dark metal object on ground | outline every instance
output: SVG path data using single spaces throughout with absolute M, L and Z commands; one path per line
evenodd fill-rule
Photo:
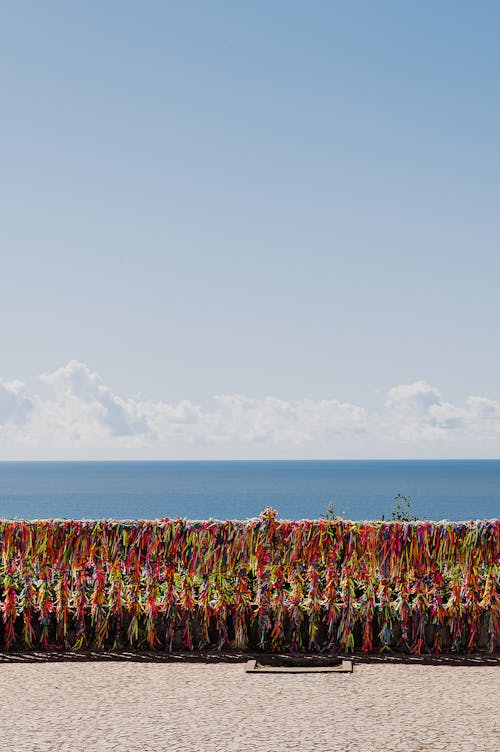
M 349 659 L 343 659 L 338 657 L 330 658 L 325 658 L 305 656 L 276 655 L 247 661 L 245 665 L 245 673 L 351 673 L 353 672 L 353 661 Z

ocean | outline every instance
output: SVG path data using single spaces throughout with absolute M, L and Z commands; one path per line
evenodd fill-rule
M 411 497 L 412 511 L 417 516 L 428 519 L 468 520 L 500 516 L 500 460 L 377 461 L 191 461 L 143 462 L 0 462 L 0 517 L 29 519 L 48 518 L 92 518 L 141 519 L 178 516 L 193 519 L 244 519 L 257 516 L 267 505 L 277 509 L 280 517 L 295 519 L 321 517 L 332 502 L 336 513 L 351 519 L 390 519 L 397 492 Z

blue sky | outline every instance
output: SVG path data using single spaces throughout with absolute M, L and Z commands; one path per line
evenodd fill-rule
M 7 454 L 41 457 L 50 415 L 39 406 L 58 403 L 59 424 L 67 427 L 49 454 L 132 456 L 497 456 L 500 438 L 499 324 L 500 52 L 497 41 L 500 7 L 497 3 L 432 2 L 82 3 L 6 4 L 0 9 L 1 161 L 0 375 L 6 393 L 0 397 L 0 425 Z M 103 433 L 74 434 L 81 388 L 88 408 L 89 394 L 112 395 L 122 407 L 132 404 L 128 438 L 155 417 L 155 405 L 191 404 L 205 427 L 194 450 L 192 421 L 182 427 L 185 446 L 164 428 L 142 444 L 117 436 L 112 418 Z M 436 437 L 402 426 L 387 448 L 376 439 L 389 420 L 395 389 L 420 406 Z M 339 415 L 318 429 L 324 400 L 361 409 L 375 422 L 369 430 L 353 422 L 338 439 Z M 236 395 L 255 406 L 246 417 L 250 439 L 238 443 L 242 407 L 232 407 L 229 434 L 213 395 Z M 277 418 L 263 420 L 272 397 L 294 413 L 294 424 L 280 434 Z M 478 418 L 468 399 L 486 399 L 489 417 Z M 94 424 L 108 409 L 98 398 L 92 405 Z M 299 427 L 311 423 L 312 436 L 301 441 Z

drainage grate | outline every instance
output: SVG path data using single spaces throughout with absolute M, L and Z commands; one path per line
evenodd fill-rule
M 286 656 L 278 656 L 270 658 L 247 661 L 245 665 L 245 673 L 260 673 L 264 674 L 275 673 L 353 673 L 353 661 L 349 659 L 324 659 L 323 661 L 317 660 L 293 658 Z

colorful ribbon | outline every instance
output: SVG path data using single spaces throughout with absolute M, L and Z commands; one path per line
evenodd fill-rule
M 316 651 L 382 651 L 395 649 L 419 654 L 423 652 L 496 650 L 499 643 L 500 617 L 499 577 L 500 521 L 494 520 L 463 522 L 356 522 L 345 520 L 279 520 L 275 511 L 267 508 L 257 520 L 192 522 L 177 518 L 152 521 L 76 521 L 70 520 L 0 521 L 1 640 L 5 649 L 147 647 L 154 650 L 205 649 Z

